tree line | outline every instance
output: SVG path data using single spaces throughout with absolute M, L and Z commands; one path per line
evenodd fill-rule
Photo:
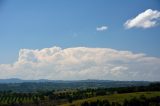
M 111 103 L 107 100 L 100 100 L 92 101 L 90 102 L 86 101 L 82 103 L 81 102 L 81 106 L 160 106 L 160 96 L 153 97 L 149 98 L 147 98 L 143 95 L 141 96 L 140 97 L 140 98 L 133 97 L 133 98 L 129 100 L 125 99 L 123 102 L 124 103 L 115 102 L 111 102 Z

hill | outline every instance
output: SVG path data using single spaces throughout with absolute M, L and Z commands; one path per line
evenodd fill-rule
M 135 97 L 138 98 L 140 98 L 142 95 L 146 97 L 146 98 L 150 98 L 158 96 L 160 96 L 160 92 L 158 91 L 156 92 L 140 92 L 128 93 L 120 94 L 116 94 L 101 96 L 94 97 L 80 100 L 74 101 L 73 103 L 69 103 L 61 105 L 62 106 L 82 106 L 80 105 L 86 101 L 89 102 L 97 101 L 98 100 L 102 101 L 103 100 L 108 100 L 110 103 L 115 102 L 122 104 L 122 103 L 125 99 L 128 100 L 129 100 Z
M 30 80 L 12 79 L 1 79 L 0 82 L 0 91 L 7 91 L 11 90 L 15 92 L 34 92 L 39 90 L 43 91 L 48 90 L 55 90 L 72 89 L 78 89 L 95 88 L 107 88 L 120 87 L 137 86 L 146 86 L 150 84 L 150 82 L 144 81 L 121 81 L 103 80 L 82 80 L 72 81 L 54 80 L 47 80 L 43 79 L 39 80 Z

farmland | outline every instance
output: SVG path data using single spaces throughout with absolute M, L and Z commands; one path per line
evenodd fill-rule
M 135 86 L 106 88 L 84 88 L 70 88 L 58 90 L 57 89 L 47 90 L 39 90 L 30 92 L 17 92 L 9 90 L 0 91 L 0 106 L 60 106 L 83 106 L 90 103 L 93 104 L 101 104 L 99 103 L 103 104 L 106 102 L 112 104 L 111 106 L 116 106 L 123 105 L 126 100 L 128 104 L 130 101 L 134 103 L 136 101 L 138 104 L 140 99 L 140 102 L 142 98 L 145 104 L 146 102 L 147 101 L 151 101 L 154 103 L 160 103 L 156 101 L 158 97 L 158 101 L 159 100 L 160 94 L 160 84 L 158 83 L 151 83 L 147 86 Z M 114 105 L 114 103 L 120 104 L 118 105 Z M 95 105 L 93 106 L 97 106 L 99 105 Z M 93 105 L 88 105 L 91 106 Z M 106 105 L 109 106 L 111 105 Z

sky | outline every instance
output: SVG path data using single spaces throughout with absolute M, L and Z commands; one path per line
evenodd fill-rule
M 85 79 L 100 79 L 123 80 L 160 80 L 159 76 L 160 72 L 160 0 L 125 0 L 121 1 L 113 0 L 42 0 L 0 0 L 0 74 L 0 78 L 13 78 L 13 77 L 25 79 L 62 79 L 66 80 Z M 87 74 L 92 73 L 91 76 Z

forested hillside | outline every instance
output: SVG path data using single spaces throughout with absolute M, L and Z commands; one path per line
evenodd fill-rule
M 146 86 L 150 84 L 150 82 L 144 81 L 121 81 L 103 80 L 82 80 L 72 81 L 54 80 L 26 80 L 12 79 L 9 79 L 5 80 L 0 80 L 0 91 L 9 91 L 11 90 L 15 92 L 34 92 L 39 91 L 54 90 L 52 89 L 56 90 L 71 89 L 78 89 L 95 88 L 112 88 L 121 87 L 138 86 Z
M 86 103 L 90 105 L 90 103 L 106 103 L 104 102 L 109 101 L 109 104 L 114 104 L 114 101 L 116 104 L 120 104 L 122 105 L 125 99 L 126 100 L 128 104 L 129 103 L 133 100 L 141 101 L 141 97 L 143 97 L 145 100 L 159 100 L 160 92 L 160 84 L 158 83 L 151 83 L 150 85 L 146 86 L 138 86 L 126 87 L 106 88 L 91 88 L 81 89 L 75 88 L 77 89 L 72 89 L 54 90 L 56 89 L 42 91 L 30 92 L 23 92 L 5 91 L 1 91 L 0 94 L 0 106 L 34 106 L 38 105 L 43 106 L 50 106 L 65 105 L 69 106 L 71 105 L 75 106 L 80 105 L 84 106 Z M 156 101 L 155 103 L 159 103 L 160 102 Z M 116 106 L 120 106 L 118 105 L 113 105 Z M 99 105 L 95 105 L 93 106 L 97 106 Z M 140 96 L 140 99 L 136 99 L 139 98 Z

